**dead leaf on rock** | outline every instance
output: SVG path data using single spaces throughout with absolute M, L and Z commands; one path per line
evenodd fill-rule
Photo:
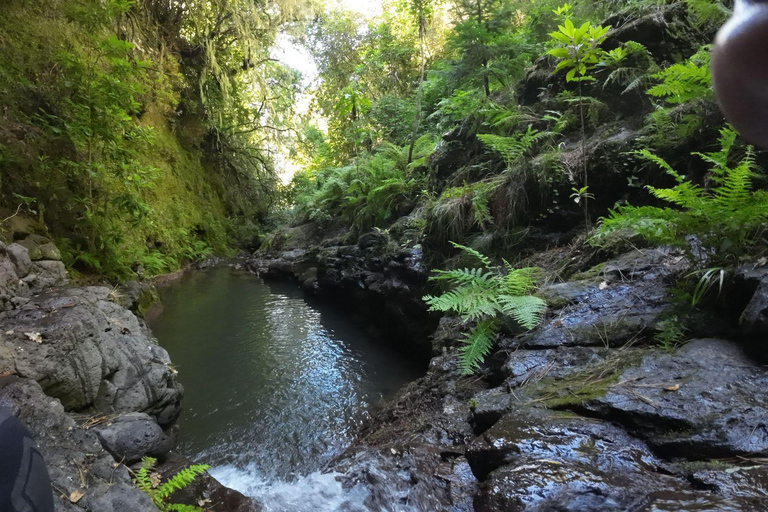
M 160 485 L 162 478 L 161 474 L 156 472 L 154 472 L 149 475 L 149 479 L 153 488 L 157 488 Z
M 34 343 L 42 344 L 43 340 L 41 333 L 37 332 L 27 332 L 29 333 L 24 333 L 30 340 L 36 342 Z
M 70 502 L 74 504 L 79 502 L 83 497 L 84 493 L 79 490 L 76 490 L 70 494 L 68 498 Z
M 609 285 L 607 281 L 602 281 L 599 286 L 599 290 L 604 290 L 608 288 L 609 286 Z
M 668 386 L 664 387 L 664 390 L 667 391 L 674 392 L 672 391 L 677 391 L 681 388 L 680 384 L 675 384 L 677 385 Z
M 198 501 L 198 506 L 203 507 L 208 504 L 212 503 L 212 500 L 205 498 L 207 499 L 202 499 Z
M 9 330 L 5 332 L 5 334 L 10 336 L 14 334 L 14 331 L 13 330 Z

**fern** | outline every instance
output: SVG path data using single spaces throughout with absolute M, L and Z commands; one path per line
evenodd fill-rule
M 752 149 L 748 147 L 745 157 L 735 166 L 728 166 L 728 160 L 737 135 L 731 128 L 721 130 L 720 151 L 705 154 L 693 153 L 711 164 L 711 189 L 703 188 L 687 180 L 662 159 L 645 150 L 633 154 L 659 166 L 678 182 L 673 188 L 665 189 L 646 187 L 653 195 L 678 208 L 636 207 L 629 205 L 619 207 L 605 219 L 597 236 L 598 240 L 616 231 L 631 229 L 652 243 L 669 244 L 687 248 L 690 256 L 697 264 L 708 258 L 723 261 L 729 260 L 734 261 L 748 251 L 768 218 L 768 192 L 761 190 L 753 191 L 751 182 L 754 175 L 754 161 Z M 695 236 L 704 251 L 703 255 L 691 248 L 688 238 L 691 234 Z
M 439 296 L 425 295 L 423 299 L 431 311 L 452 312 L 459 315 L 466 321 L 475 321 L 476 325 L 464 339 L 465 345 L 461 350 L 459 368 L 463 374 L 471 374 L 482 362 L 490 350 L 502 317 L 510 317 L 525 329 L 532 329 L 540 322 L 547 305 L 542 299 L 529 295 L 534 289 L 539 269 L 531 268 L 516 269 L 505 260 L 503 269 L 493 268 L 489 258 L 478 251 L 452 242 L 452 245 L 479 261 L 483 268 L 469 268 L 454 270 L 435 270 L 430 280 L 446 282 L 454 288 Z
M 712 99 L 713 95 L 711 84 L 711 74 L 709 66 L 711 45 L 701 47 L 698 52 L 689 58 L 686 62 L 675 64 L 653 75 L 654 79 L 661 80 L 661 82 L 648 90 L 648 94 L 652 96 L 662 98 L 669 104 L 679 104 L 698 99 Z
M 527 131 L 518 133 L 511 137 L 507 137 L 489 134 L 480 134 L 476 137 L 484 144 L 494 151 L 498 152 L 504 158 L 507 169 L 511 169 L 516 162 L 533 148 L 534 144 L 540 140 L 548 136 L 550 134 L 536 130 L 529 126 Z
M 461 357 L 459 363 L 459 368 L 463 375 L 470 375 L 479 368 L 485 358 L 491 350 L 498 326 L 498 321 L 495 319 L 486 319 L 478 322 L 476 326 L 467 334 L 464 340 L 465 344 L 460 351 Z
M 686 0 L 687 5 L 691 20 L 696 27 L 708 26 L 720 26 L 731 15 L 732 11 L 721 2 L 714 0 Z
M 141 468 L 134 475 L 134 482 L 141 491 L 147 494 L 161 512 L 202 512 L 201 509 L 193 506 L 167 503 L 168 498 L 175 492 L 182 490 L 188 486 L 200 475 L 206 472 L 211 467 L 207 465 L 192 465 L 180 471 L 166 482 L 162 484 L 158 483 L 159 475 L 152 474 L 158 460 L 150 457 L 143 457 Z M 157 479 L 153 483 L 153 478 Z

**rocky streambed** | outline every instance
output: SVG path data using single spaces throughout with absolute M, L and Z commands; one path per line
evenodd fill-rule
M 369 510 L 588 511 L 695 511 L 765 510 L 768 506 L 768 368 L 764 367 L 768 278 L 768 269 L 749 266 L 741 269 L 722 293 L 720 314 L 702 313 L 680 326 L 674 297 L 674 280 L 687 270 L 685 258 L 662 248 L 631 251 L 541 290 L 551 306 L 544 324 L 530 333 L 505 336 L 478 376 L 461 377 L 456 366 L 461 326 L 457 319 L 443 319 L 431 337 L 433 357 L 426 376 L 410 385 L 368 424 L 352 447 L 328 465 L 348 491 L 363 495 Z M 328 296 L 344 293 L 367 297 L 368 304 L 387 304 L 368 311 L 405 326 L 429 317 L 415 299 L 422 294 L 426 279 L 417 248 L 392 250 L 385 234 L 370 234 L 355 245 L 330 245 L 308 249 L 289 247 L 251 259 L 249 266 L 263 276 L 293 276 L 311 293 Z M 560 248 L 536 256 L 542 266 L 562 268 L 581 258 Z M 685 345 L 661 348 L 658 341 L 670 330 L 687 333 Z M 390 257 L 380 259 L 388 245 Z
M 533 332 L 504 335 L 479 375 L 461 377 L 456 365 L 462 326 L 456 319 L 438 320 L 427 313 L 419 300 L 428 279 L 418 247 L 394 247 L 386 234 L 372 233 L 352 245 L 330 244 L 307 249 L 293 247 L 252 258 L 247 267 L 264 277 L 294 278 L 311 294 L 341 302 L 357 313 L 377 318 L 380 331 L 412 357 L 432 356 L 426 375 L 407 386 L 368 420 L 348 449 L 324 465 L 325 478 L 340 484 L 344 495 L 334 498 L 333 510 L 451 511 L 542 510 L 605 511 L 764 510 L 768 501 L 768 374 L 763 343 L 768 324 L 768 270 L 754 265 L 742 268 L 723 290 L 719 315 L 701 313 L 677 327 L 687 332 L 686 344 L 661 349 L 657 340 L 677 322 L 673 283 L 687 269 L 684 258 L 664 249 L 634 250 L 589 269 L 588 259 L 559 249 L 537 255 L 543 268 L 575 264 L 586 270 L 541 290 L 551 306 L 544 323 Z M 137 284 L 122 291 L 105 287 L 69 287 L 57 251 L 46 239 L 35 238 L 0 248 L 0 405 L 8 408 L 32 430 L 48 463 L 55 490 L 57 511 L 155 511 L 148 498 L 133 486 L 128 468 L 146 454 L 162 458 L 165 478 L 190 462 L 173 454 L 183 394 L 167 352 L 154 342 L 144 322 L 131 311 L 141 308 L 143 287 Z M 185 492 L 181 499 L 214 510 L 258 511 L 261 506 L 207 477 Z

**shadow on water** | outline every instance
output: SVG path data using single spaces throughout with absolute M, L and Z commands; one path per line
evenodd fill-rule
M 287 483 L 313 472 L 350 443 L 355 430 L 373 406 L 396 393 L 402 385 L 423 375 L 423 363 L 405 359 L 385 340 L 372 338 L 369 332 L 332 304 L 316 299 L 308 302 L 299 288 L 290 283 L 272 282 L 267 285 L 249 274 L 234 272 L 223 266 L 196 273 L 161 290 L 165 313 L 150 326 L 159 341 L 169 352 L 185 388 L 184 411 L 181 420 L 180 452 L 219 468 L 220 474 L 257 475 L 261 483 Z

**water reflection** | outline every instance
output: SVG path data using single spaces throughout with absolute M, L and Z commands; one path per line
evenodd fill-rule
M 354 429 L 372 405 L 419 375 L 419 367 L 402 360 L 383 342 L 371 339 L 364 330 L 350 323 L 343 313 L 317 304 L 307 304 L 300 290 L 290 284 L 264 284 L 248 274 L 234 274 L 225 266 L 200 273 L 161 291 L 166 313 L 151 326 L 159 341 L 170 353 L 180 372 L 179 377 L 186 390 L 185 411 L 181 420 L 181 450 L 187 455 L 220 467 L 247 469 L 267 481 L 283 481 L 311 473 L 348 444 Z

